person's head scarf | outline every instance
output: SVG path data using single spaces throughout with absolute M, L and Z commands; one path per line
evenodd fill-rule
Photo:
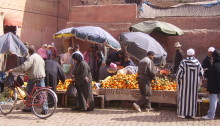
M 214 64 L 215 63 L 220 62 L 220 51 L 218 50 L 214 50 L 214 52 L 212 53 L 213 59 Z
M 76 53 L 75 52 L 72 56 L 73 59 L 79 62 L 80 62 L 84 59 L 83 58 L 80 54 Z

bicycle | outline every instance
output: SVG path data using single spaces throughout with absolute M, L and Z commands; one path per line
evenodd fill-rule
M 8 73 L 7 77 L 4 84 L 4 89 L 1 93 L 0 91 L 0 111 L 5 115 L 6 115 L 12 112 L 12 111 L 16 106 L 16 105 L 18 98 L 18 93 L 23 102 L 26 107 L 30 107 L 32 112 L 38 117 L 42 119 L 48 118 L 49 117 L 53 115 L 57 107 L 57 96 L 54 91 L 51 90 L 50 87 L 36 87 L 36 83 L 34 86 L 30 95 L 28 95 L 27 91 L 23 88 L 22 88 L 22 84 L 19 84 L 18 81 L 18 77 L 23 76 L 25 75 L 19 75 L 17 76 L 17 80 L 14 80 L 14 76 L 15 77 L 12 73 Z M 25 93 L 26 97 L 21 94 L 21 91 L 22 90 Z M 22 89 L 20 91 L 19 88 Z M 13 81 L 12 79 L 9 78 L 13 78 Z

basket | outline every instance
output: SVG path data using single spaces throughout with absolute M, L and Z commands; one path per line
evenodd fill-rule
M 109 68 L 106 70 L 110 73 L 115 73 L 119 70 L 116 68 Z

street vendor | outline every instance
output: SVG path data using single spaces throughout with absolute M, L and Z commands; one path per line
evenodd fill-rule
M 110 59 L 110 61 L 118 65 L 119 66 L 124 66 L 124 59 L 125 55 L 123 51 L 119 51 L 111 53 L 107 56 L 107 59 Z
M 174 65 L 173 72 L 175 75 L 177 71 L 181 61 L 183 60 L 183 51 L 181 50 L 181 46 L 179 42 L 176 42 L 174 46 L 176 47 L 176 51 Z
M 99 77 L 98 74 L 99 76 L 99 70 L 101 66 L 103 60 L 103 56 L 101 51 L 97 45 L 91 45 L 87 51 L 83 53 L 85 61 L 87 62 L 90 67 L 92 74 L 93 79 L 94 81 L 98 81 Z
M 135 66 L 134 62 L 133 62 L 128 54 L 125 55 L 124 63 L 124 67 L 131 66 Z
M 113 75 L 106 70 L 109 68 L 110 68 L 110 60 L 106 60 L 106 65 L 102 65 L 99 70 L 99 81 L 102 80 L 103 80 L 107 77 L 111 75 Z

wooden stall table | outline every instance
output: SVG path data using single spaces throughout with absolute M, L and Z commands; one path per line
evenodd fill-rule
M 65 107 L 67 107 L 67 95 L 65 93 L 67 92 L 64 90 L 57 90 L 56 93 L 57 94 L 61 95 L 61 105 Z
M 135 101 L 139 99 L 141 97 L 139 89 L 97 89 L 98 94 L 100 95 L 104 95 L 106 101 L 117 100 L 126 100 Z M 150 102 L 157 103 L 163 103 L 172 104 L 176 105 L 177 103 L 177 92 L 175 91 L 157 90 L 152 90 L 152 94 L 150 98 Z

